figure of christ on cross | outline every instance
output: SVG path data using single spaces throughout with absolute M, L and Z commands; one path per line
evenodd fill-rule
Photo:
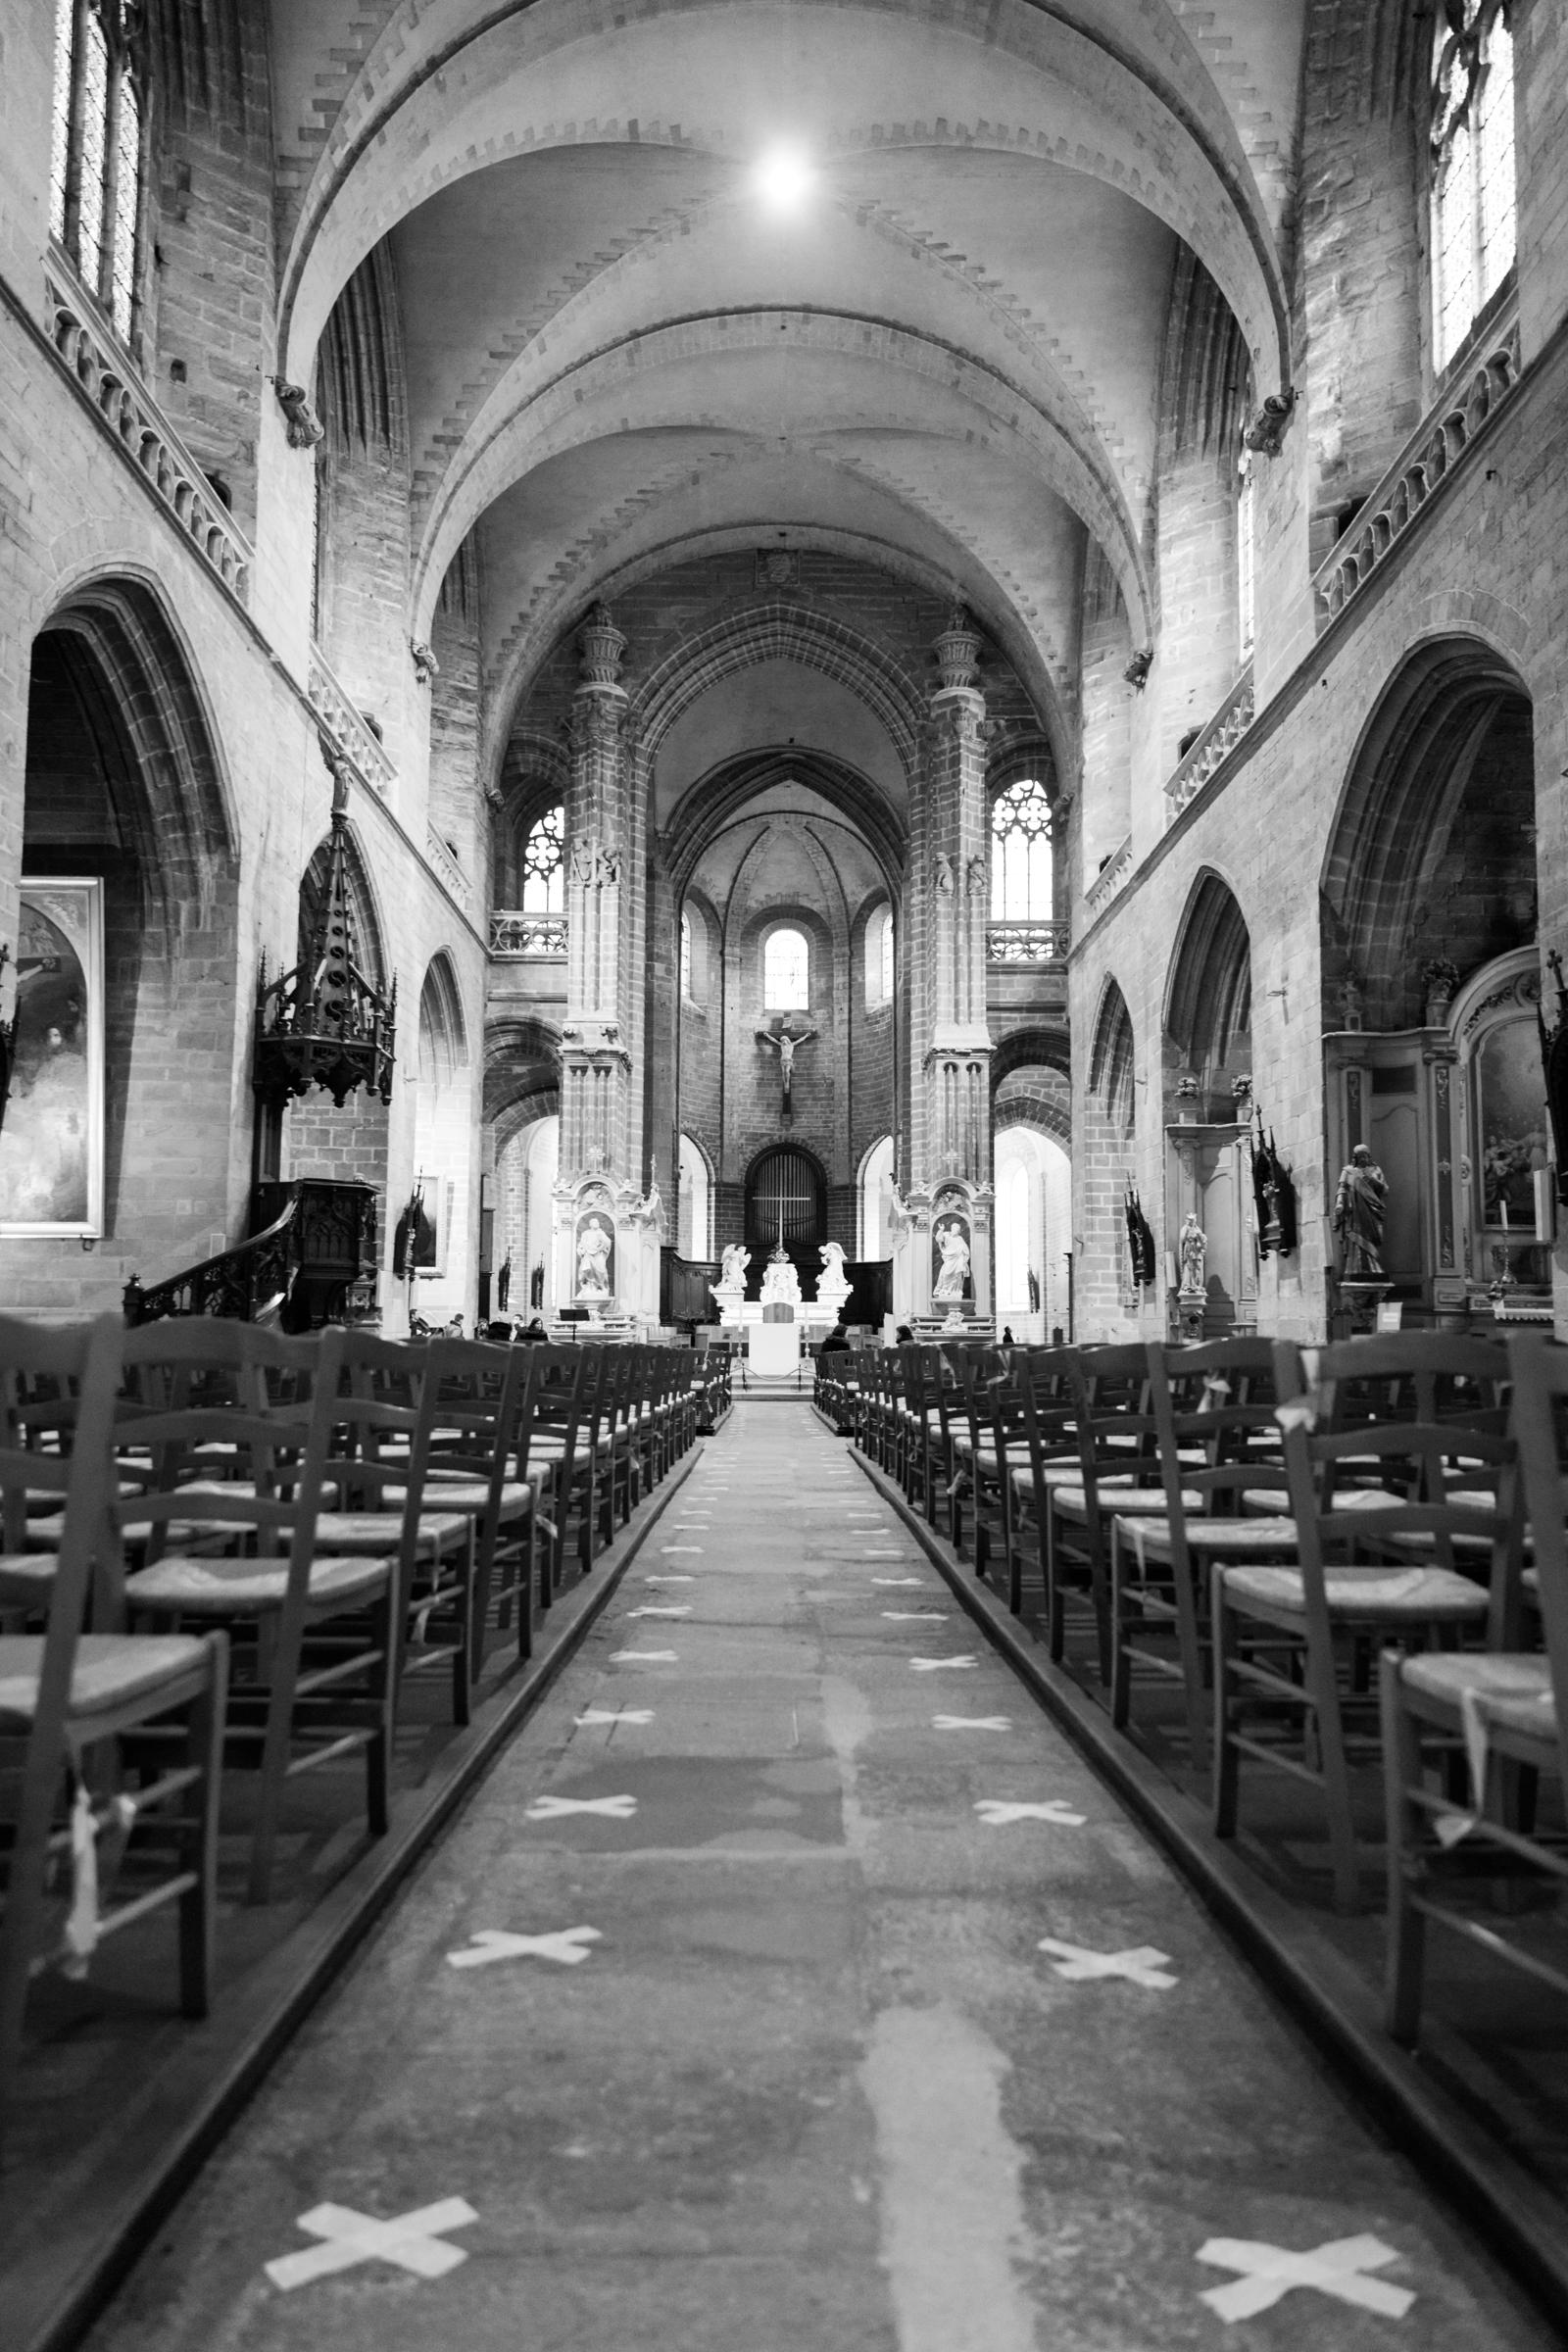
M 759 1028 L 755 1033 L 759 1042 L 779 1054 L 782 1087 L 782 1108 L 787 1113 L 792 1109 L 792 1083 L 794 1058 L 798 1049 L 814 1039 L 818 1033 L 813 1027 L 795 1034 L 785 1027 L 776 1032 Z

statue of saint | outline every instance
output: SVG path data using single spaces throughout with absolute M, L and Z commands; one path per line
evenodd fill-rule
M 933 1300 L 959 1301 L 965 1292 L 970 1266 L 970 1249 L 961 1227 L 951 1219 L 937 1227 L 935 1236 L 942 1255 L 942 1264 L 933 1288 Z
M 609 1296 L 608 1263 L 613 1238 L 602 1217 L 592 1217 L 579 1236 L 577 1247 L 577 1295 Z
M 1181 1294 L 1206 1296 L 1206 1236 L 1194 1210 L 1190 1211 L 1179 1236 L 1180 1276 Z
M 776 1033 L 766 1029 L 759 1029 L 754 1033 L 760 1044 L 778 1053 L 782 1085 L 782 1107 L 787 1113 L 791 1108 L 793 1063 L 797 1050 L 813 1039 L 819 1034 L 813 1027 L 794 1034 L 786 1027 Z
M 1342 1277 L 1348 1280 L 1378 1279 L 1384 1275 L 1381 1251 L 1389 1188 L 1382 1169 L 1373 1163 L 1369 1148 L 1362 1144 L 1353 1147 L 1350 1159 L 1341 1171 L 1332 1217 L 1333 1228 L 1340 1238 L 1343 1253 Z

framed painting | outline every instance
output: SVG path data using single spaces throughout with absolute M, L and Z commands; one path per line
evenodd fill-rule
M 103 882 L 97 878 L 24 878 L 18 919 L 16 1028 L 10 1097 L 0 1134 L 0 1237 L 97 1237 L 104 1231 L 104 1063 Z
M 416 1186 L 421 1196 L 421 1215 L 413 1252 L 413 1269 L 421 1278 L 442 1279 L 446 1276 L 453 1207 L 454 1180 L 429 1172 L 420 1172 L 416 1177 Z

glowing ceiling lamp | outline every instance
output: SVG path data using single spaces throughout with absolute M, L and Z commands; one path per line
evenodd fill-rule
M 815 174 L 807 157 L 800 150 L 779 144 L 768 150 L 755 165 L 753 177 L 758 194 L 769 210 L 782 214 L 798 210 L 813 185 Z

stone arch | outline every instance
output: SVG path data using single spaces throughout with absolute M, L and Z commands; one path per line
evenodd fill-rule
M 677 647 L 641 686 L 632 707 L 641 761 L 651 770 L 662 740 L 684 710 L 713 684 L 737 670 L 763 662 L 784 660 L 823 671 L 865 702 L 891 738 L 906 775 L 914 775 L 925 697 L 899 662 L 842 619 L 791 600 L 769 598 L 713 623 Z
M 547 1023 L 527 1017 L 492 1022 L 486 1033 L 483 1106 L 485 1122 L 501 1131 L 501 1122 L 520 1103 L 537 1100 L 541 1106 L 529 1112 L 530 1116 L 548 1115 L 542 1098 L 551 1097 L 547 1111 L 559 1111 L 560 1064 L 560 1037 Z
M 278 328 L 279 363 L 298 378 L 338 290 L 365 252 L 407 212 L 447 181 L 495 159 L 569 141 L 666 138 L 684 148 L 725 157 L 745 150 L 724 109 L 709 119 L 651 77 L 643 80 L 634 123 L 605 122 L 569 76 L 561 55 L 580 34 L 571 10 L 500 11 L 434 41 L 413 0 L 406 0 L 381 35 L 378 70 L 362 75 L 333 123 L 302 204 L 282 270 Z M 1148 17 L 1138 37 L 1113 42 L 1056 10 L 1003 8 L 986 17 L 986 38 L 1007 77 L 989 122 L 940 122 L 934 137 L 1054 159 L 1125 189 L 1190 240 L 1218 278 L 1240 318 L 1267 389 L 1290 375 L 1288 309 L 1279 256 L 1241 140 L 1209 74 L 1188 43 L 1156 35 Z M 846 120 L 834 128 L 834 146 L 878 146 L 911 137 L 906 125 Z M 655 13 L 653 0 L 639 0 L 616 20 L 634 44 Z M 960 32 L 938 0 L 920 0 L 914 20 L 937 19 L 948 36 Z M 518 102 L 519 88 L 535 95 L 538 113 Z M 922 123 L 912 135 L 925 144 L 934 136 Z
M 418 1013 L 420 1077 L 425 1077 L 426 1040 L 432 1064 L 430 1075 L 447 1084 L 468 1061 L 467 1029 L 459 983 L 450 953 L 444 949 L 437 952 L 428 964 L 421 987 Z
M 1135 1121 L 1134 1031 L 1126 1001 L 1115 979 L 1106 975 L 1097 1015 L 1088 1070 L 1088 1095 L 1101 1113 L 1125 1136 L 1132 1133 Z
M 1227 1081 L 1250 1069 L 1251 975 L 1250 931 L 1234 894 L 1218 874 L 1208 868 L 1200 875 L 1190 895 L 1170 969 L 1165 1011 L 1165 1059 L 1172 1070 L 1193 1073 L 1210 1102 L 1203 1116 L 1229 1118 L 1236 1107 Z
M 1053 1137 L 1070 1154 L 1073 1138 L 1073 1127 L 1070 1084 L 1065 1074 L 1055 1067 L 1023 1065 L 1016 1067 L 995 1094 L 992 1117 L 993 1134 L 999 1135 L 1013 1125 L 1032 1126 Z
M 1422 959 L 1447 956 L 1464 970 L 1535 938 L 1533 706 L 1520 670 L 1492 645 L 1470 634 L 1430 637 L 1409 652 L 1378 701 L 1351 760 L 1320 876 L 1325 1027 L 1394 1028 L 1420 1018 Z M 1494 874 L 1490 903 L 1507 918 L 1488 931 L 1464 911 L 1464 856 L 1451 876 L 1443 875 L 1468 832 L 1487 839 L 1509 870 L 1499 891 Z M 1454 906 L 1437 906 L 1439 881 Z
M 799 784 L 819 795 L 858 832 L 869 847 L 895 904 L 901 892 L 907 844 L 904 828 L 874 785 L 856 768 L 825 754 L 786 747 L 740 755 L 698 780 L 679 801 L 665 834 L 666 855 L 677 891 L 682 891 L 714 834 L 759 795 L 786 782 Z
M 40 624 L 31 651 L 21 852 L 22 881 L 74 874 L 99 881 L 105 938 L 102 1234 L 135 1233 L 137 1268 L 156 1278 L 210 1246 L 212 1234 L 227 1230 L 238 1201 L 250 1141 L 232 1078 L 242 997 L 238 972 L 238 849 L 230 792 L 198 670 L 160 587 L 134 573 L 115 571 L 76 579 Z M 89 1264 L 72 1243 L 41 1237 L 0 1245 L 0 1270 L 41 1272 L 41 1260 L 58 1259 L 60 1306 L 114 1304 L 131 1261 L 106 1253 Z M 195 1004 L 213 1010 L 173 1046 Z

